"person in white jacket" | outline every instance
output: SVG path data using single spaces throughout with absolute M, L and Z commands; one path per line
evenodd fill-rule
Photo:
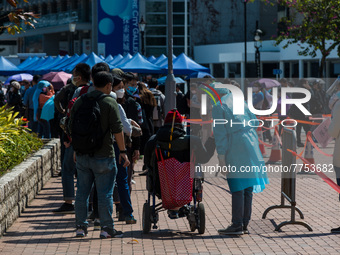
M 337 183 L 340 187 L 340 100 L 338 100 L 333 107 L 332 112 L 332 120 L 328 130 L 328 132 L 331 136 L 335 138 L 335 145 L 333 155 L 333 160 L 334 170 L 336 174 L 336 177 Z M 332 229 L 331 230 L 332 233 L 340 233 L 340 227 Z M 339 201 L 340 199 L 340 194 L 339 196 Z

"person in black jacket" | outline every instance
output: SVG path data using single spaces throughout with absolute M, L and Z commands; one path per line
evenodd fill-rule
M 173 157 L 180 162 L 191 162 L 192 152 L 194 156 L 194 163 L 207 163 L 213 155 L 215 150 L 215 142 L 213 137 L 209 137 L 204 145 L 199 137 L 191 135 L 186 135 L 186 132 L 182 123 L 183 119 L 179 112 L 175 109 L 170 111 L 169 111 L 164 120 L 164 125 L 159 129 L 157 133 L 150 138 L 145 147 L 144 156 L 144 163 L 149 170 L 148 173 L 149 183 L 153 183 L 153 178 L 155 178 L 155 190 L 156 196 L 161 197 L 161 193 L 156 159 L 155 155 L 155 149 L 158 144 L 162 150 L 168 150 L 170 141 L 171 141 L 171 148 L 169 157 Z M 174 113 L 175 113 L 174 128 L 172 133 L 172 125 Z M 150 187 L 149 191 L 151 191 Z
M 289 111 L 289 117 L 296 120 L 308 121 L 308 118 L 300 110 L 295 104 L 293 105 L 292 105 Z M 304 147 L 304 145 L 301 141 L 301 133 L 302 127 L 306 133 L 307 134 L 310 129 L 310 124 L 298 123 L 296 127 L 297 146 L 300 147 Z M 308 82 L 309 81 L 305 79 L 301 79 L 299 82 L 298 87 L 301 87 L 307 89 L 311 92 L 313 98 L 313 92 Z M 299 99 L 304 97 L 304 95 L 300 93 L 293 93 L 292 96 L 293 99 Z M 310 108 L 310 103 L 308 102 L 303 104 L 303 105 L 309 112 Z
M 19 112 L 18 118 L 19 117 L 21 117 L 20 112 L 22 108 L 22 98 L 19 92 L 20 88 L 20 86 L 19 82 L 15 81 L 14 81 L 10 83 L 11 86 L 9 95 L 8 100 L 8 107 L 14 107 L 13 110 L 15 112 Z

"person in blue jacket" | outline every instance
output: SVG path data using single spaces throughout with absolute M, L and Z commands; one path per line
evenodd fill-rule
M 248 229 L 248 225 L 251 217 L 253 193 L 262 192 L 265 188 L 265 184 L 269 183 L 266 173 L 260 168 L 265 165 L 259 146 L 256 128 L 248 126 L 248 121 L 252 119 L 251 125 L 256 126 L 257 119 L 255 115 L 250 112 L 246 103 L 244 101 L 244 115 L 233 115 L 233 96 L 228 89 L 223 88 L 215 89 L 221 97 L 222 106 L 219 102 L 213 106 L 212 113 L 213 119 L 224 119 L 228 120 L 228 124 L 216 124 L 213 129 L 220 167 L 227 166 L 231 166 L 232 171 L 227 172 L 227 180 L 232 196 L 232 224 L 226 228 L 219 230 L 219 234 L 233 234 L 240 235 L 249 233 Z M 246 168 L 250 169 L 255 166 L 258 166 L 258 171 L 245 171 Z M 245 122 L 246 125 L 240 124 L 229 125 L 231 121 L 235 123 L 241 123 Z

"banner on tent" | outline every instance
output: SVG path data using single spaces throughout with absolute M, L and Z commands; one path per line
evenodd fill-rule
M 129 53 L 133 55 L 139 51 L 139 30 L 138 26 L 139 20 L 139 0 L 127 0 L 123 1 L 119 0 L 100 0 L 98 3 L 98 43 L 105 43 L 106 56 L 109 55 L 125 54 Z

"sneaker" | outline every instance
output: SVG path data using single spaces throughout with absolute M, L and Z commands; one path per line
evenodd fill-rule
M 336 234 L 340 233 L 340 227 L 336 228 L 331 229 L 331 233 L 338 233 Z
M 127 216 L 129 217 L 125 217 L 126 224 L 136 224 L 137 220 L 133 217 L 135 216 Z
M 246 224 L 245 226 L 244 224 L 243 229 L 243 233 L 245 234 L 249 234 L 249 231 Z
M 86 226 L 77 226 L 76 233 L 76 237 L 83 237 L 87 236 L 88 233 L 87 228 Z
M 218 230 L 218 233 L 222 235 L 242 235 L 244 234 L 242 225 L 238 225 L 240 226 L 233 224 L 229 225 L 226 229 L 222 229 Z
M 98 231 L 101 230 L 100 221 L 99 219 L 95 219 L 94 222 L 94 231 Z
M 123 232 L 122 231 L 118 231 L 114 229 L 112 229 L 108 227 L 104 227 L 102 228 L 101 229 L 100 238 L 103 239 L 119 237 L 122 237 L 123 236 Z
M 53 209 L 53 213 L 60 214 L 74 214 L 75 212 L 74 206 L 73 204 L 63 203 L 58 209 L 54 210 Z
M 168 210 L 168 217 L 171 219 L 178 219 L 179 218 L 178 211 L 174 210 Z

